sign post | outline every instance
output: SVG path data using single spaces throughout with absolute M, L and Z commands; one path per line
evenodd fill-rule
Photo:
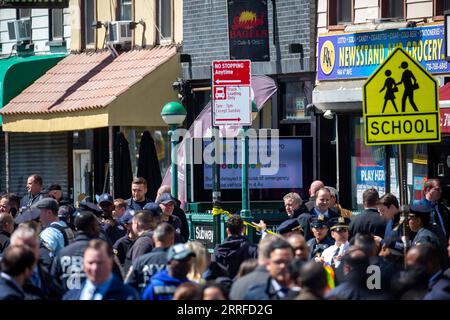
M 397 144 L 398 152 L 399 181 L 400 185 L 400 202 L 403 221 L 403 234 L 406 250 L 408 245 L 406 227 L 407 222 L 406 218 L 408 201 L 407 190 L 407 176 L 405 172 L 405 159 L 404 144 L 425 143 L 439 142 L 441 138 L 440 129 L 440 120 L 438 92 L 438 83 L 425 69 L 406 52 L 399 47 L 394 50 L 365 83 L 363 87 L 363 107 L 365 131 L 365 144 L 370 146 L 375 145 L 390 145 Z
M 212 90 L 213 88 L 213 125 L 217 126 L 224 125 L 234 125 L 243 126 L 242 135 L 242 205 L 241 216 L 248 219 L 251 218 L 250 211 L 249 187 L 248 182 L 249 150 L 247 131 L 252 122 L 251 85 L 251 60 L 226 60 L 224 61 L 213 61 Z

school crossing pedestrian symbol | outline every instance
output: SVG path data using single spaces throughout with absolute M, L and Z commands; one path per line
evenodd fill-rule
M 437 81 L 418 63 L 401 48 L 396 48 L 363 85 L 363 109 L 365 129 L 365 145 L 382 145 L 439 142 L 440 140 L 438 85 Z

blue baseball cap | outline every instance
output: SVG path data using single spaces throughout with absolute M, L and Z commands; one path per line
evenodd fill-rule
M 101 195 L 100 195 L 97 200 L 98 205 L 99 204 L 103 202 L 108 202 L 112 204 L 114 203 L 113 198 L 110 194 L 106 193 L 105 193 Z
M 154 213 L 158 214 L 162 214 L 162 211 L 158 203 L 150 202 L 143 207 L 143 210 L 148 210 Z
M 127 209 L 123 215 L 119 219 L 119 223 L 123 224 L 127 224 L 131 223 L 133 218 L 135 214 L 135 211 L 132 209 Z
M 156 202 L 158 204 L 169 204 L 167 203 L 173 202 L 175 205 L 177 201 L 170 193 L 162 193 L 158 198 Z

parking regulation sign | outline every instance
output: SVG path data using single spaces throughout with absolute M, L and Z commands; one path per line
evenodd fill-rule
M 250 126 L 252 121 L 251 116 L 251 60 L 223 60 L 212 62 L 212 85 L 213 107 L 213 126 L 228 125 L 245 125 Z
M 363 107 L 365 130 L 365 145 L 405 144 L 439 142 L 441 138 L 440 131 L 440 120 L 438 92 L 438 83 L 424 68 L 399 47 L 394 50 L 385 61 L 363 85 Z

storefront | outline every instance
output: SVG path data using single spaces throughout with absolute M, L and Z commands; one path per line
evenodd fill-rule
M 72 193 L 75 201 L 81 193 L 97 194 L 114 189 L 114 169 L 121 174 L 121 169 L 114 165 L 114 137 L 117 132 L 135 128 L 158 129 L 165 130 L 167 127 L 160 116 L 162 106 L 169 101 L 176 100 L 176 92 L 171 88 L 180 71 L 176 46 L 160 46 L 150 49 L 125 51 L 115 58 L 109 51 L 101 51 L 93 53 L 70 54 L 42 77 L 9 102 L 2 110 L 3 122 L 3 129 L 11 137 L 20 136 L 21 141 L 10 138 L 10 150 L 22 144 L 26 148 L 32 148 L 29 144 L 22 141 L 25 135 L 37 146 L 45 143 L 36 141 L 34 137 L 40 135 L 50 137 L 51 145 L 60 146 L 59 137 L 66 137 L 68 144 L 64 150 L 52 151 L 43 148 L 41 157 L 34 158 L 35 163 L 46 162 L 46 166 L 57 165 L 61 161 L 65 166 L 64 175 L 56 177 L 60 183 L 67 182 L 65 190 Z M 66 159 L 59 159 L 60 154 L 67 154 Z M 15 173 L 10 171 L 11 179 Z M 44 178 L 48 183 L 52 180 Z
M 388 192 L 398 195 L 399 190 L 396 146 L 373 146 L 369 147 L 364 144 L 364 125 L 362 117 L 362 87 L 364 83 L 395 47 L 401 46 L 442 84 L 450 68 L 444 58 L 444 28 L 442 23 L 411 28 L 397 29 L 349 34 L 329 34 L 319 35 L 317 85 L 313 92 L 313 104 L 330 118 L 334 116 L 334 125 L 337 129 L 333 138 L 337 148 L 335 154 L 337 165 L 336 173 L 341 202 L 346 207 L 356 210 L 362 207 L 362 192 L 369 187 L 376 187 L 381 194 Z M 449 149 L 447 134 L 442 130 L 442 142 L 433 144 L 410 144 L 406 146 L 408 198 L 409 202 L 421 198 L 423 182 L 429 178 L 438 177 L 444 180 L 448 178 L 448 169 L 438 172 L 437 168 L 443 167 L 434 162 L 445 154 L 442 150 Z M 447 165 L 446 160 L 440 163 Z
M 67 151 L 68 141 L 66 135 L 36 134 L 30 136 L 20 133 L 13 133 L 8 135 L 9 144 L 8 161 L 6 161 L 5 138 L 4 127 L 0 133 L 0 186 L 0 191 L 6 191 L 13 192 L 21 196 L 26 193 L 26 180 L 29 174 L 36 172 L 40 172 L 45 182 L 52 181 L 59 181 L 66 188 L 66 183 L 60 179 L 61 172 L 67 171 Z M 20 51 L 18 56 L 13 56 L 0 60 L 0 108 L 6 105 L 21 92 L 66 56 L 65 54 L 20 56 Z M 55 163 L 49 162 L 56 159 Z M 46 158 L 47 154 L 52 158 Z M 2 119 L 0 115 L 0 124 Z

